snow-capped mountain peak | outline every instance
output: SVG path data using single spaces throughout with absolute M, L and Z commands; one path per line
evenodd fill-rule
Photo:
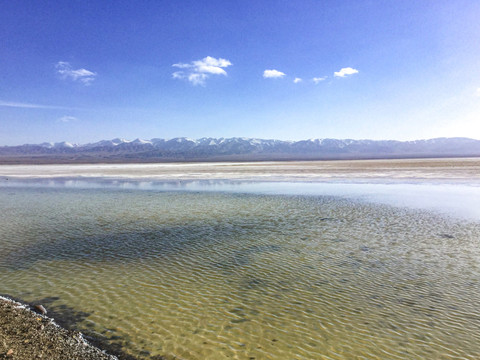
M 171 161 L 175 160 L 188 161 L 229 160 L 294 160 L 333 159 L 421 157 L 480 156 L 480 141 L 466 138 L 444 138 L 410 141 L 333 139 L 325 138 L 313 138 L 308 140 L 292 141 L 240 137 L 228 138 L 202 138 L 197 140 L 184 137 L 178 137 L 168 140 L 160 138 L 127 140 L 119 138 L 81 145 L 65 142 L 47 142 L 36 145 L 30 145 L 0 147 L 0 161 L 7 157 L 24 159 L 28 157 L 32 159 L 47 158 L 55 161 L 65 156 L 71 161 L 78 159 L 85 161 L 153 161 Z

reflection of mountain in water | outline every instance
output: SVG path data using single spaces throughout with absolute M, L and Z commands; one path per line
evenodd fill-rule
M 0 147 L 0 161 L 4 163 L 11 162 L 99 162 L 170 161 L 267 160 L 351 159 L 362 158 L 390 158 L 437 157 L 480 156 L 480 140 L 465 138 L 440 138 L 427 140 L 405 141 L 384 140 L 316 139 L 297 141 L 289 141 L 243 138 L 204 138 L 196 140 L 185 138 L 175 138 L 170 140 L 158 139 L 129 141 L 122 139 L 105 140 L 95 143 L 81 145 L 64 142 L 58 143 L 46 143 L 31 145 Z

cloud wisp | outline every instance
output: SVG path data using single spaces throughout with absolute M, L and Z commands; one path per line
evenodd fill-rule
M 303 81 L 303 79 L 298 77 L 297 77 L 292 81 L 295 83 L 299 83 Z
M 316 77 L 312 78 L 312 81 L 316 84 L 317 84 L 326 80 L 327 79 L 326 75 L 325 77 Z
M 80 82 L 87 86 L 91 84 L 95 79 L 97 75 L 96 73 L 85 69 L 73 69 L 69 62 L 59 61 L 55 66 L 56 69 L 61 78 L 67 80 L 71 80 L 76 82 Z
M 281 78 L 285 76 L 286 74 L 280 71 L 273 69 L 269 70 L 264 70 L 263 75 L 264 78 Z
M 347 68 L 342 68 L 340 71 L 336 72 L 334 72 L 334 76 L 337 77 L 345 77 L 349 75 L 357 74 L 359 71 L 355 69 L 350 67 L 345 67 Z
M 70 108 L 58 106 L 44 105 L 27 103 L 15 102 L 4 101 L 0 100 L 0 107 L 11 107 L 15 108 L 34 109 L 68 109 Z
M 67 115 L 62 117 L 56 120 L 59 122 L 66 123 L 73 122 L 79 120 L 76 117 L 72 116 L 67 116 Z
M 205 85 L 207 79 L 212 75 L 222 75 L 226 77 L 227 73 L 224 69 L 233 64 L 229 60 L 221 58 L 218 59 L 208 56 L 200 60 L 193 61 L 190 63 L 181 63 L 173 64 L 172 66 L 183 70 L 174 72 L 171 76 L 175 79 L 183 79 L 188 81 L 195 85 Z

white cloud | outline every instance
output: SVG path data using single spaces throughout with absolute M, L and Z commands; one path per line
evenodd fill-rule
M 186 79 L 194 85 L 205 85 L 206 80 L 212 75 L 222 75 L 226 76 L 227 72 L 223 69 L 233 64 L 230 61 L 222 58 L 218 58 L 218 59 L 208 56 L 200 60 L 193 61 L 190 63 L 181 63 L 173 64 L 172 66 L 184 70 L 175 72 L 171 75 L 175 79 Z
M 339 71 L 338 72 L 334 72 L 334 76 L 337 77 L 345 77 L 348 75 L 350 75 L 357 74 L 359 71 L 353 68 L 349 67 L 345 68 L 343 68 Z
M 206 80 L 208 77 L 208 75 L 203 73 L 192 73 L 188 75 L 188 81 L 195 85 L 204 85 Z
M 65 123 L 75 121 L 79 120 L 75 117 L 71 116 L 64 116 L 60 118 L 57 121 Z
M 265 70 L 263 74 L 263 77 L 266 78 L 280 78 L 286 75 L 286 74 L 280 71 L 273 69 L 271 70 Z
M 84 69 L 72 69 L 71 65 L 67 62 L 59 61 L 55 66 L 57 72 L 61 77 L 63 79 L 69 79 L 73 81 L 78 81 L 86 85 L 90 85 L 94 81 L 97 74 L 91 71 Z
M 66 107 L 56 106 L 44 105 L 27 103 L 13 102 L 4 101 L 0 100 L 0 106 L 3 107 L 25 108 L 36 109 L 66 109 Z
M 315 77 L 311 79 L 313 80 L 312 81 L 316 84 L 317 84 L 327 79 L 327 77 Z
M 299 83 L 303 81 L 301 78 L 296 77 L 293 81 L 295 83 Z
M 480 97 L 480 87 L 478 88 L 477 88 L 475 92 L 475 96 Z

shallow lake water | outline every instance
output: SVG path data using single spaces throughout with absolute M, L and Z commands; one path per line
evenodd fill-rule
M 132 182 L 115 183 L 35 181 L 0 186 L 0 292 L 28 301 L 44 301 L 53 312 L 68 314 L 76 328 L 99 337 L 137 358 L 206 359 L 478 359 L 480 355 L 480 218 L 476 217 L 478 187 L 420 187 L 416 185 L 346 184 L 326 185 L 257 183 L 253 184 L 218 183 L 160 184 Z

